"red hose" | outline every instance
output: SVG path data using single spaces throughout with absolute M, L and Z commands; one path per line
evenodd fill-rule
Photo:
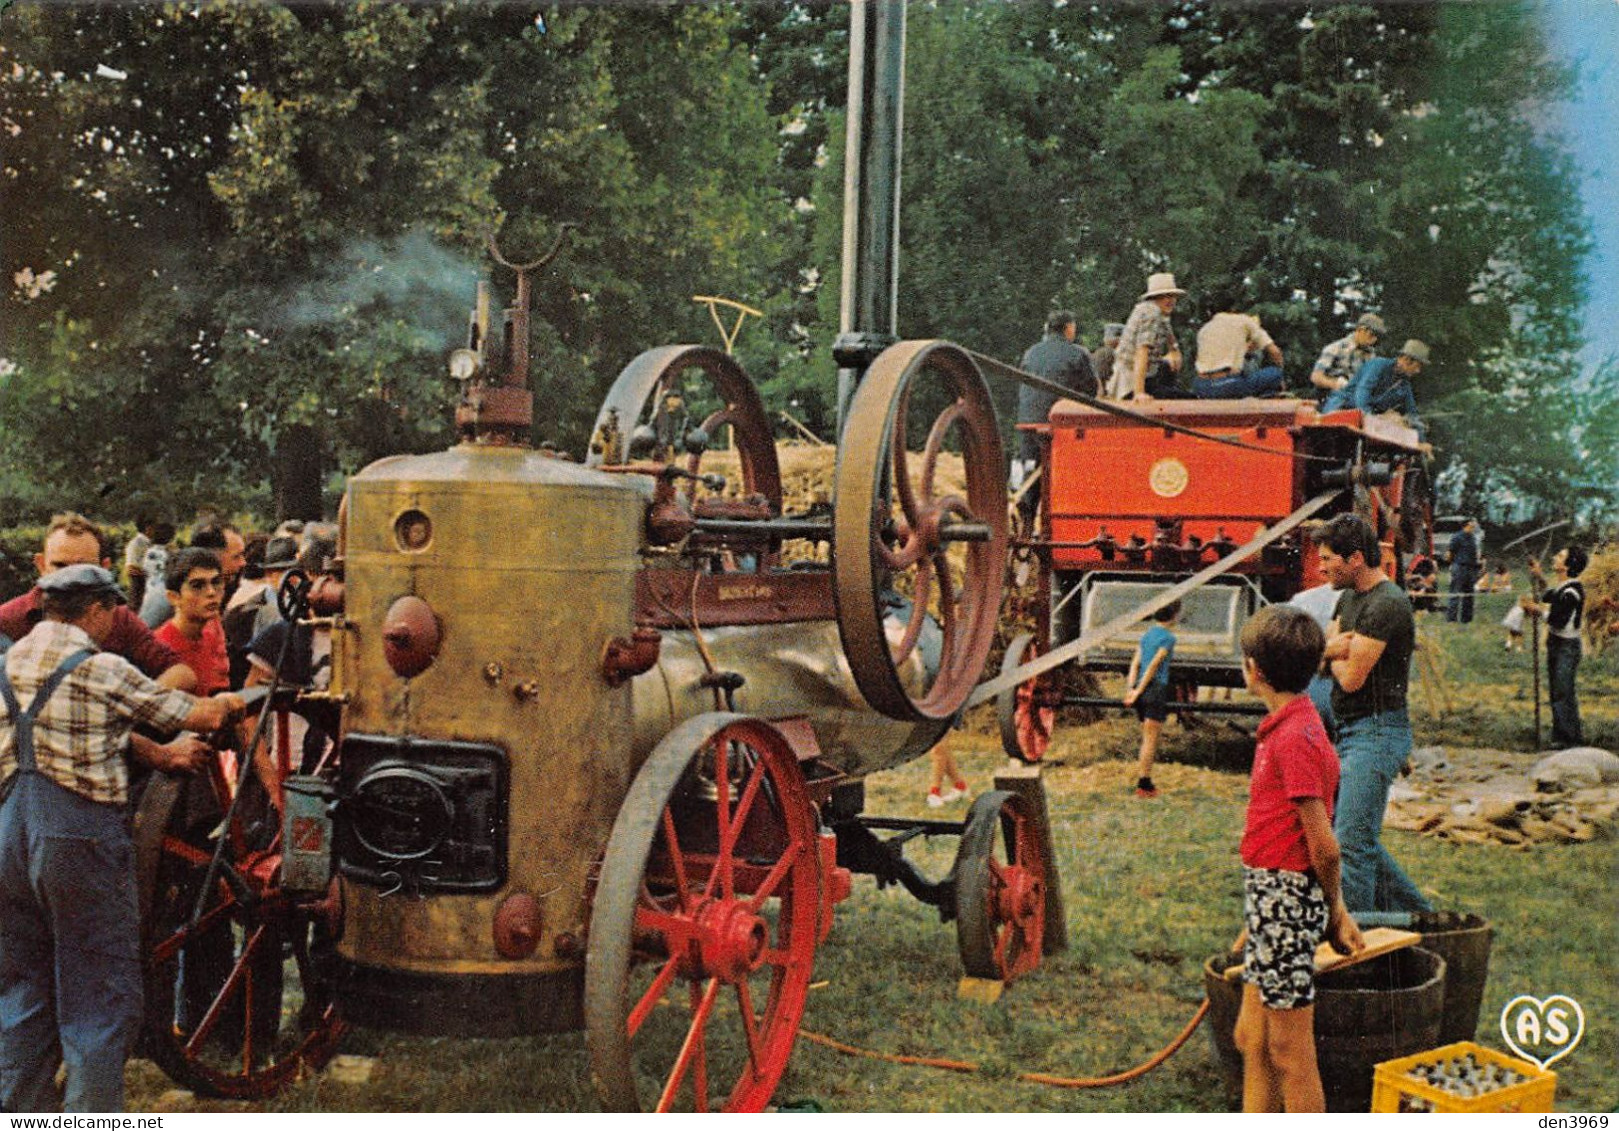
M 1177 1051 L 1190 1037 L 1210 1009 L 1209 1003 L 1206 999 L 1178 1036 L 1168 1045 L 1143 1063 L 1125 1071 L 1102 1077 L 1063 1077 L 1045 1073 L 1019 1072 L 1017 1080 L 1062 1088 L 1101 1088 L 1126 1083 L 1143 1075 L 1160 1065 Z M 975 1073 L 981 1070 L 976 1063 L 941 1058 L 885 1053 L 848 1044 L 809 1030 L 800 1030 L 800 1036 L 810 1041 L 846 1054 L 902 1064 L 916 1065 L 964 1073 Z

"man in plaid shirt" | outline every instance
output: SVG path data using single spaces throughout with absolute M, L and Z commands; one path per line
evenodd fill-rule
M 1376 357 L 1375 345 L 1385 331 L 1385 324 L 1378 315 L 1369 313 L 1360 316 L 1351 334 L 1328 344 L 1323 350 L 1310 375 L 1311 384 L 1320 391 L 1317 395 L 1318 400 L 1346 387 L 1364 363 Z
M 1140 401 L 1185 395 L 1175 382 L 1182 363 L 1182 356 L 1169 319 L 1180 297 L 1188 293 L 1177 286 L 1173 273 L 1156 273 L 1149 276 L 1147 287 L 1125 323 L 1114 357 L 1112 386 L 1118 395 Z
M 66 1111 L 118 1111 L 123 1106 L 123 1066 L 139 1026 L 142 1005 L 137 894 L 127 816 L 128 782 L 125 752 L 135 722 L 163 730 L 216 731 L 244 706 L 233 692 L 202 700 L 151 681 L 126 660 L 97 648 L 112 630 L 123 597 L 109 571 L 81 563 L 54 572 L 39 582 L 44 620 L 6 654 L 0 673 L 0 792 L 0 1061 L 0 1107 L 9 1112 L 47 1111 L 56 1107 L 55 1075 L 64 1061 L 67 1069 Z

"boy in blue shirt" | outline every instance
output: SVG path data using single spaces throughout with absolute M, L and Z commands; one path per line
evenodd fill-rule
M 1137 797 L 1152 798 L 1158 794 L 1150 776 L 1163 723 L 1167 719 L 1170 696 L 1170 670 L 1176 638 L 1170 629 L 1178 620 L 1182 607 L 1179 599 L 1153 614 L 1154 624 L 1143 633 L 1132 661 L 1127 679 L 1129 689 L 1123 700 L 1125 706 L 1133 706 L 1143 728 L 1138 759 Z

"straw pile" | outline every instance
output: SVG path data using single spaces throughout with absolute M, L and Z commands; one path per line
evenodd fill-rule
M 1587 634 L 1593 654 L 1600 654 L 1619 637 L 1619 547 L 1607 547 L 1594 554 L 1581 578 L 1587 593 L 1587 604 L 1585 621 Z

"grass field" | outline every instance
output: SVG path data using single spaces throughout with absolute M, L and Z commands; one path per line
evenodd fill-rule
M 1240 878 L 1236 852 L 1252 741 L 1222 722 L 1196 732 L 1168 726 L 1158 800 L 1141 802 L 1131 794 L 1134 724 L 1118 717 L 1093 726 L 1060 728 L 1046 778 L 1071 945 L 991 1006 L 958 1002 L 955 930 L 897 888 L 881 891 L 861 877 L 820 954 L 803 1028 L 884 1052 L 939 1056 L 979 1063 L 972 1075 L 858 1059 L 800 1040 L 776 1099 L 808 1099 L 831 1111 L 1223 1111 L 1221 1073 L 1205 1032 L 1137 1083 L 1100 1090 L 1063 1090 L 1017 1082 L 1019 1070 L 1089 1077 L 1143 1062 L 1181 1029 L 1202 1000 L 1201 963 L 1230 942 L 1239 924 Z M 1503 1047 L 1495 1021 L 1504 1002 L 1519 994 L 1572 996 L 1586 1011 L 1585 1041 L 1557 1067 L 1559 1110 L 1612 1110 L 1619 1102 L 1613 1067 L 1619 1060 L 1619 987 L 1615 840 L 1525 849 L 1460 845 L 1389 831 L 1385 842 L 1439 906 L 1482 914 L 1497 931 L 1478 1035 L 1485 1044 Z M 582 1036 L 485 1041 L 405 1038 L 358 1031 L 343 1051 L 379 1058 L 369 1082 L 350 1086 L 324 1077 L 301 1082 L 258 1110 L 593 1110 Z M 1502 652 L 1497 611 L 1487 604 L 1475 626 L 1424 625 L 1441 652 L 1452 708 L 1441 717 L 1423 706 L 1435 686 L 1413 688 L 1418 742 L 1522 749 L 1528 766 L 1533 726 L 1527 658 Z M 1619 651 L 1584 662 L 1580 684 L 1590 742 L 1619 749 Z M 868 812 L 937 816 L 923 807 L 926 761 L 868 779 Z M 174 1094 L 154 1066 L 138 1061 L 129 1069 L 135 1109 L 243 1110 Z M 1005 761 L 984 720 L 952 740 L 976 793 Z M 934 876 L 948 870 L 955 841 L 913 842 L 913 856 Z

